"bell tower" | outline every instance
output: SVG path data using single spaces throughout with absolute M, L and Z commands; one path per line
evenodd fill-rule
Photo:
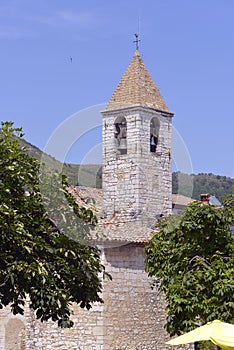
M 156 223 L 159 218 L 168 215 L 171 211 L 172 182 L 171 169 L 171 139 L 172 129 L 171 125 L 173 114 L 168 108 L 148 72 L 137 49 L 129 65 L 102 114 L 103 118 L 103 218 L 111 220 L 115 218 L 116 222 L 134 222 L 148 227 Z

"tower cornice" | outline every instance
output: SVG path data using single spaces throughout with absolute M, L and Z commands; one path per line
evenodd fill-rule
M 117 114 L 123 112 L 121 113 L 132 112 L 150 112 L 154 113 L 156 112 L 166 117 L 172 117 L 174 116 L 174 112 L 168 111 L 166 111 L 159 109 L 149 107 L 140 105 L 132 105 L 130 106 L 123 107 L 112 109 L 106 109 L 102 111 L 101 112 L 102 115 L 113 115 L 114 113 Z

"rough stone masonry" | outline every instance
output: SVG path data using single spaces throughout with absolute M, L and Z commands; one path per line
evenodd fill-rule
M 13 316 L 8 308 L 0 311 L 0 350 L 129 350 L 174 349 L 164 344 L 170 338 L 164 330 L 165 316 L 165 303 L 163 295 L 159 294 L 157 288 L 151 289 L 151 281 L 145 272 L 144 259 L 144 245 L 153 233 L 155 223 L 163 216 L 167 216 L 171 211 L 172 206 L 171 171 L 171 123 L 173 115 L 169 110 L 145 67 L 138 50 L 136 50 L 131 62 L 103 112 L 103 191 L 101 208 L 98 214 L 98 223 L 95 238 L 101 252 L 103 264 L 112 276 L 112 281 L 103 279 L 103 294 L 104 304 L 94 304 L 91 310 L 83 310 L 77 305 L 73 305 L 74 313 L 74 327 L 70 329 L 61 329 L 51 322 L 45 323 L 36 320 L 33 312 L 26 306 L 24 316 Z M 96 192 L 92 189 L 93 197 Z

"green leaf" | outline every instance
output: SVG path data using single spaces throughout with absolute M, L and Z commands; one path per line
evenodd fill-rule
M 167 321 L 165 326 L 170 335 L 178 334 L 192 330 L 198 321 L 202 324 L 215 319 L 223 319 L 230 323 L 234 323 L 234 274 L 233 237 L 230 232 L 230 224 L 234 217 L 234 196 L 230 194 L 221 207 L 206 205 L 196 202 L 187 207 L 185 211 L 179 215 L 172 215 L 160 223 L 160 230 L 153 237 L 145 247 L 146 259 L 146 270 L 149 276 L 159 278 L 160 282 L 159 290 L 165 294 L 167 305 Z

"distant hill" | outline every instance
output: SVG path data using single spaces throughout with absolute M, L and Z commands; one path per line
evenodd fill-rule
M 205 174 L 207 173 L 191 174 L 192 175 L 185 174 L 178 172 L 172 173 L 172 183 L 173 193 L 178 193 L 188 196 L 188 195 L 195 199 L 200 199 L 200 194 L 204 193 L 208 193 L 217 197 L 221 201 L 223 197 L 232 192 L 232 188 L 234 188 L 234 179 L 229 177 L 219 175 L 215 175 L 211 173 Z M 189 193 L 192 183 L 192 195 Z
M 207 174 L 203 173 L 189 175 L 178 172 L 174 172 L 172 175 L 172 192 L 181 194 L 186 196 L 190 196 L 195 199 L 199 199 L 201 193 L 208 193 L 216 196 L 220 201 L 226 195 L 230 193 L 234 187 L 234 179 L 226 176 L 215 175 L 211 173 Z M 63 165 L 53 157 L 45 154 L 38 148 L 24 140 L 20 140 L 21 144 L 26 148 L 29 154 L 39 160 L 43 157 L 46 161 L 46 163 L 54 167 L 59 167 L 68 176 L 69 180 L 72 185 L 78 185 L 101 188 L 102 176 L 102 166 L 99 164 L 86 164 L 82 165 L 65 163 Z M 192 187 L 192 193 L 190 192 Z
M 82 165 L 66 163 L 63 164 L 51 156 L 46 154 L 37 147 L 22 139 L 19 139 L 20 143 L 26 150 L 28 154 L 40 161 L 47 162 L 45 163 L 53 168 L 61 169 L 67 176 L 71 185 L 80 185 L 90 187 L 101 188 L 101 177 L 102 179 L 101 168 L 102 168 L 100 164 L 86 164 Z

